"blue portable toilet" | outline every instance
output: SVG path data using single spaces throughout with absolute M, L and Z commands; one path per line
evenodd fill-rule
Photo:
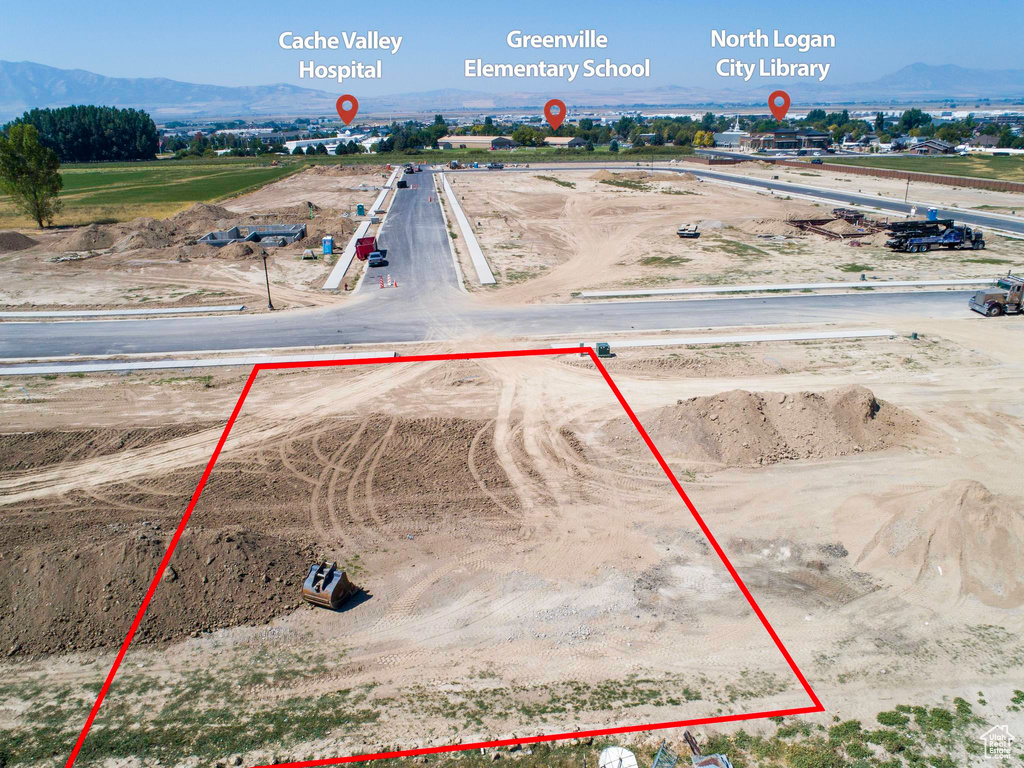
M 357 205 L 357 215 L 360 216 L 364 216 L 365 214 L 365 209 L 364 204 L 360 203 L 358 204 Z
M 937 221 L 938 212 L 936 208 L 929 208 L 927 212 L 927 221 Z
M 323 238 L 323 252 L 324 256 L 333 254 L 333 236 L 328 235 Z

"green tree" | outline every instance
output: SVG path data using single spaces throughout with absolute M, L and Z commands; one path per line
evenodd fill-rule
M 615 153 L 619 152 L 619 145 L 617 141 L 613 139 L 610 143 L 609 147 L 609 151 Z
M 588 140 L 585 146 L 585 151 L 590 152 L 596 151 L 595 150 L 595 146 L 593 142 Z
M 62 204 L 58 199 L 63 183 L 59 172 L 60 160 L 54 151 L 41 145 L 38 136 L 38 130 L 32 124 L 15 124 L 10 127 L 6 136 L 0 133 L 0 188 L 11 197 L 15 206 L 36 221 L 40 228 L 51 223 Z
M 885 122 L 884 118 L 884 114 L 881 112 L 877 112 L 875 117 L 874 126 L 875 133 L 879 133 L 883 131 Z

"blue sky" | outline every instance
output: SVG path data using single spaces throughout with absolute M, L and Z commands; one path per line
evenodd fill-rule
M 61 2 L 42 11 L 31 3 L 9 3 L 4 12 L 5 32 L 0 58 L 13 61 L 27 60 L 63 68 L 78 68 L 117 77 L 167 77 L 178 80 L 225 85 L 250 85 L 284 82 L 337 91 L 333 81 L 301 81 L 297 75 L 299 59 L 314 57 L 319 64 L 348 63 L 353 57 L 347 50 L 306 52 L 280 50 L 276 39 L 286 29 L 302 34 L 373 30 L 405 37 L 398 55 L 384 55 L 384 79 L 358 82 L 358 92 L 369 95 L 451 88 L 490 90 L 543 90 L 551 81 L 472 81 L 463 78 L 463 59 L 476 57 L 495 62 L 535 61 L 572 62 L 590 57 L 627 62 L 652 59 L 651 86 L 745 87 L 742 81 L 728 81 L 715 75 L 714 62 L 725 56 L 750 59 L 776 55 L 795 61 L 831 61 L 828 83 L 868 81 L 916 61 L 982 68 L 1022 68 L 1019 39 L 1024 23 L 1024 3 L 1020 0 L 931 0 L 926 3 L 861 0 L 857 2 L 707 2 L 684 1 L 499 3 L 488 0 L 445 2 L 304 2 L 291 5 L 254 0 L 234 4 L 180 0 L 173 3 L 140 3 L 135 0 L 106 0 L 102 3 Z M 724 51 L 710 48 L 710 30 L 716 27 L 739 33 L 758 27 L 786 32 L 831 33 L 837 36 L 836 48 L 806 53 L 768 50 Z M 606 51 L 512 51 L 504 43 L 510 29 L 547 34 L 572 32 L 592 27 L 610 38 Z M 354 55 L 367 61 L 377 58 L 359 50 Z M 593 79 L 574 87 L 601 87 Z M 625 84 L 608 80 L 609 88 Z

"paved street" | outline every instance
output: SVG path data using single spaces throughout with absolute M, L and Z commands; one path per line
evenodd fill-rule
M 482 306 L 460 291 L 445 234 L 445 227 L 429 171 L 409 176 L 410 188 L 398 190 L 379 238 L 390 264 L 369 271 L 359 290 L 336 307 L 239 316 L 186 317 L 136 320 L 0 324 L 0 358 L 43 358 L 47 357 L 291 347 L 312 345 L 425 341 L 533 335 L 588 335 L 626 331 L 849 322 L 888 325 L 894 316 L 925 320 L 965 312 L 968 292 L 859 293 L 844 295 L 795 295 L 763 297 L 615 302 L 583 302 L 566 305 L 539 304 L 516 307 Z M 390 274 L 399 286 L 380 290 L 378 276 Z M 835 193 L 836 202 L 855 202 L 859 196 Z M 865 204 L 879 205 L 878 198 L 865 198 Z M 695 171 L 699 175 L 715 177 L 715 172 Z

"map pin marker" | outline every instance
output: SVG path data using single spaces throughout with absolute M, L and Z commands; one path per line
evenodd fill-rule
M 337 98 L 336 106 L 339 116 L 346 126 L 352 122 L 358 111 L 358 100 L 352 95 L 347 94 Z M 344 107 L 346 103 L 350 104 L 348 108 Z
M 777 121 L 782 121 L 788 112 L 791 102 L 790 96 L 786 91 L 778 90 L 771 93 L 768 100 L 768 105 L 771 112 Z
M 551 99 L 545 104 L 544 113 L 547 120 L 552 129 L 557 131 L 565 119 L 566 113 L 566 106 L 564 102 L 558 99 Z

